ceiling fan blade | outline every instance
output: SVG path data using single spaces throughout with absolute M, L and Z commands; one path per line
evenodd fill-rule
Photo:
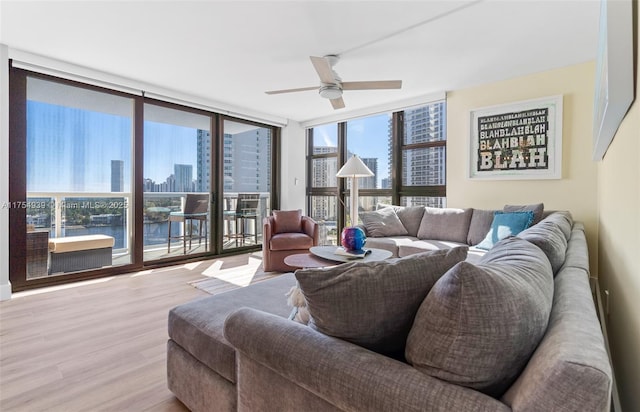
M 327 58 L 323 57 L 310 56 L 311 61 L 314 67 L 320 78 L 321 82 L 331 84 L 336 82 L 334 75 L 333 70 Z
M 330 101 L 334 109 L 340 109 L 345 107 L 345 105 L 344 101 L 342 97 L 338 97 L 340 98 L 332 99 Z
M 343 82 L 342 85 L 343 90 L 359 90 L 382 89 L 400 89 L 402 86 L 402 80 L 386 80 L 384 81 L 365 81 Z
M 291 89 L 284 89 L 280 90 L 266 91 L 265 93 L 270 95 L 277 94 L 287 93 L 305 91 L 312 90 L 316 90 L 319 88 L 316 86 L 310 86 L 312 87 L 307 87 Z

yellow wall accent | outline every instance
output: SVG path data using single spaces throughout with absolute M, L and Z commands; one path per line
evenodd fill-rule
M 640 289 L 640 105 L 637 88 L 640 83 L 640 71 L 638 67 L 637 57 L 640 53 L 638 42 L 640 31 L 636 23 L 636 91 L 635 100 L 617 132 L 604 158 L 598 165 L 599 249 L 599 259 L 600 287 L 601 291 L 608 290 L 610 294 L 610 310 L 607 320 L 610 347 L 623 411 L 640 411 Z M 640 8 L 635 1 L 636 22 L 640 21 Z
M 592 122 L 595 63 L 590 62 L 513 79 L 447 93 L 447 207 L 469 207 L 491 209 L 502 208 L 504 204 L 525 204 L 543 202 L 546 210 L 570 210 L 574 219 L 585 224 L 590 253 L 591 270 L 597 273 L 597 239 L 598 235 L 596 186 L 597 178 L 597 164 L 591 160 L 592 146 Z M 481 181 L 468 178 L 468 167 L 470 110 L 488 106 L 499 105 L 554 95 L 563 95 L 563 143 L 562 180 L 499 180 Z

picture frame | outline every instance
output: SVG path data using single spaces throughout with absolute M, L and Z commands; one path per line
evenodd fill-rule
M 561 179 L 562 175 L 562 113 L 563 95 L 551 96 L 470 110 L 470 124 L 468 177 L 472 179 L 508 180 Z
M 600 23 L 596 64 L 593 119 L 593 160 L 597 161 L 602 160 L 615 134 L 634 98 L 633 51 L 633 33 L 632 0 L 601 0 L 600 17 Z

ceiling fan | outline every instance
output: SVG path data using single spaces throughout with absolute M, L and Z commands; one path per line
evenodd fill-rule
M 403 81 L 399 80 L 371 81 L 357 81 L 343 82 L 342 80 L 332 68 L 339 60 L 339 56 L 335 55 L 328 55 L 323 57 L 310 56 L 311 61 L 321 81 L 320 86 L 315 86 L 291 89 L 268 91 L 264 93 L 269 94 L 278 94 L 314 90 L 318 90 L 321 97 L 329 99 L 334 109 L 344 108 L 345 104 L 342 96 L 343 90 L 364 90 L 387 89 L 400 89 Z

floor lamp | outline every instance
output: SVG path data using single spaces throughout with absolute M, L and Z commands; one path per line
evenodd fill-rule
M 367 177 L 375 175 L 355 153 L 343 166 L 338 172 L 336 176 L 340 178 L 351 178 L 351 184 L 350 195 L 351 193 L 350 210 L 351 226 L 356 226 L 358 223 L 358 177 Z

